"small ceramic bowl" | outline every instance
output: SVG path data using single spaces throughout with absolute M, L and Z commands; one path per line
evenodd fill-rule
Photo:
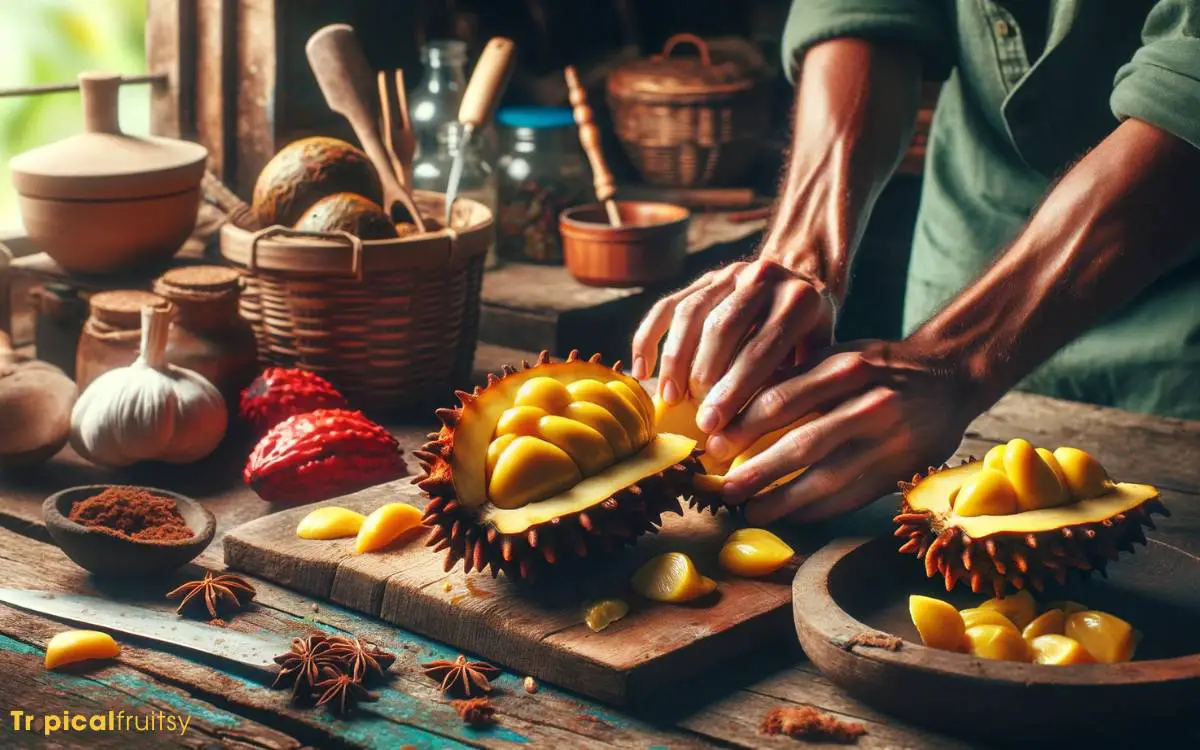
M 617 201 L 617 209 L 622 221 L 622 227 L 611 226 L 603 206 L 597 204 L 574 207 L 561 212 L 559 224 L 562 237 L 565 264 L 572 276 L 582 283 L 593 286 L 622 287 L 644 286 L 671 282 L 681 274 L 687 251 L 687 237 L 690 214 L 687 209 L 673 204 L 638 201 Z
M 213 514 L 195 501 L 176 493 L 154 488 L 140 488 L 175 501 L 178 510 L 194 534 L 188 539 L 161 542 L 127 539 L 93 528 L 86 527 L 68 519 L 68 515 L 76 502 L 95 496 L 114 485 L 91 485 L 66 489 L 48 497 L 43 506 L 45 525 L 52 539 L 73 562 L 97 575 L 118 576 L 150 575 L 169 572 L 193 560 L 210 544 L 215 534 L 216 524 Z

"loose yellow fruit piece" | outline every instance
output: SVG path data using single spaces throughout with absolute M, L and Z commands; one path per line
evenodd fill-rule
M 421 522 L 422 514 L 418 509 L 405 503 L 389 503 L 375 510 L 364 520 L 357 536 L 356 545 L 356 553 L 362 553 L 376 551 L 388 546 L 404 533 L 417 527 Z
M 967 517 L 991 515 L 1009 515 L 1018 511 L 1018 502 L 1015 489 L 1003 472 L 987 468 L 983 468 L 965 482 L 958 490 L 953 501 L 954 514 Z
M 1009 441 L 1005 448 L 1004 459 L 1004 472 L 1015 489 L 1020 510 L 1025 511 L 1058 506 L 1070 501 L 1066 489 L 1052 470 L 1041 458 L 1029 442 L 1018 438 Z
M 1000 612 L 994 609 L 972 608 L 959 611 L 966 628 L 970 628 L 979 625 L 996 625 L 1010 628 L 1016 631 L 1017 629 L 1013 622 Z
M 1019 633 L 1013 628 L 996 625 L 978 625 L 966 630 L 965 636 L 969 653 L 980 658 L 1009 661 L 1029 662 L 1031 657 L 1029 647 Z
M 1029 641 L 1030 649 L 1034 663 L 1046 665 L 1059 665 L 1063 666 L 1094 663 L 1094 659 L 1080 643 L 1062 634 L 1044 634 Z
M 588 627 L 594 632 L 600 632 L 613 623 L 622 618 L 628 613 L 629 607 L 626 602 L 616 599 L 606 599 L 594 603 L 587 608 L 584 619 Z
M 1103 466 L 1091 455 L 1079 449 L 1067 447 L 1060 447 L 1055 450 L 1053 454 L 1062 470 L 1066 485 L 1073 496 L 1078 499 L 1088 499 L 1107 493 L 1114 485 Z
M 355 536 L 359 531 L 366 517 L 360 513 L 341 507 L 330 506 L 316 509 L 305 516 L 298 525 L 296 532 L 297 536 L 304 539 L 317 540 L 323 540 Z
M 1073 614 L 1066 619 L 1065 635 L 1079 642 L 1097 662 L 1108 664 L 1126 662 L 1132 659 L 1137 643 L 1137 639 L 1130 624 L 1115 616 L 1102 612 L 1089 610 Z
M 49 669 L 86 660 L 112 658 L 119 655 L 120 647 L 108 633 L 91 630 L 72 630 L 56 634 L 47 644 L 45 659 L 45 667 Z
M 965 627 L 962 616 L 948 603 L 934 598 L 912 594 L 909 598 L 909 610 L 912 621 L 925 645 L 934 648 L 960 652 L 965 650 Z
M 747 577 L 758 577 L 773 573 L 794 557 L 795 551 L 781 539 L 767 530 L 755 528 L 737 530 L 726 540 L 719 554 L 719 564 L 726 570 L 737 575 Z
M 1065 624 L 1066 616 L 1062 610 L 1051 609 L 1044 612 L 1029 623 L 1022 631 L 1022 637 L 1029 642 L 1043 635 L 1063 635 L 1065 631 Z
M 1019 631 L 1024 629 L 1034 618 L 1037 608 L 1036 603 L 1031 594 L 1026 590 L 1021 590 L 1016 594 L 1001 598 L 992 598 L 982 603 L 979 608 L 996 610 L 1012 621 Z
M 670 552 L 653 558 L 643 565 L 633 576 L 632 585 L 636 592 L 652 600 L 664 602 L 686 602 L 700 597 L 712 592 L 716 586 L 715 582 L 699 573 L 693 562 L 687 555 L 677 552 Z

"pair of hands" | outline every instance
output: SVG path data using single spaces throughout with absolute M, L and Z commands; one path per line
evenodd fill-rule
M 769 259 L 761 258 L 707 273 L 691 285 L 660 300 L 645 317 L 633 340 L 633 375 L 644 380 L 654 371 L 660 342 L 666 337 L 659 366 L 659 395 L 671 405 L 689 396 L 702 399 L 696 423 L 709 437 L 704 449 L 719 460 L 732 458 L 764 434 L 782 428 L 815 411 L 820 416 L 793 429 L 772 446 L 726 475 L 725 500 L 739 506 L 772 482 L 806 466 L 808 470 L 790 483 L 749 501 L 746 510 L 750 523 L 765 524 L 786 516 L 795 521 L 818 521 L 853 510 L 896 488 L 896 482 L 941 461 L 955 450 L 972 415 L 962 407 L 960 369 L 916 337 L 900 342 L 864 341 L 832 346 L 837 301 L 821 284 Z

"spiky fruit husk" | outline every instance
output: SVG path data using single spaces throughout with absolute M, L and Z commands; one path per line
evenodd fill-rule
M 895 536 L 904 539 L 900 552 L 914 554 L 923 561 L 927 577 L 942 577 L 946 591 L 950 591 L 960 582 L 967 584 L 974 593 L 987 592 L 1003 597 L 1008 588 L 1019 590 L 1029 587 L 1040 592 L 1050 581 L 1065 586 L 1070 570 L 1085 575 L 1095 571 L 1103 575 L 1109 562 L 1116 561 L 1121 552 L 1134 553 L 1134 544 L 1146 544 L 1143 526 L 1154 530 L 1153 513 L 1169 516 L 1170 512 L 1156 496 L 1129 510 L 1097 522 L 1056 527 L 1030 533 L 996 533 L 974 540 L 960 528 L 947 524 L 935 513 L 908 505 L 908 494 L 923 480 L 950 467 L 944 464 L 899 484 L 903 497 L 900 511 L 895 517 Z M 977 460 L 971 456 L 963 465 Z
M 703 471 L 697 452 L 682 461 L 644 479 L 579 512 L 564 514 L 519 533 L 505 533 L 481 519 L 480 509 L 460 503 L 455 493 L 450 460 L 454 447 L 454 434 L 462 412 L 462 407 L 436 410 L 443 427 L 414 455 L 424 472 L 415 483 L 430 497 L 424 511 L 424 523 L 432 529 L 426 545 L 445 553 L 444 569 L 449 573 L 461 560 L 465 572 L 489 570 L 494 578 L 502 572 L 512 579 L 530 581 L 546 573 L 552 566 L 563 565 L 630 546 L 643 534 L 658 532 L 664 513 L 683 514 L 680 497 L 690 494 L 693 475 Z M 548 353 L 542 352 L 534 363 L 523 361 L 520 368 L 505 366 L 499 376 L 489 373 L 486 385 L 469 392 L 455 392 L 462 406 L 470 404 L 506 377 L 550 363 Z M 581 361 L 577 351 L 571 351 L 565 362 Z M 598 353 L 586 361 L 600 363 Z M 620 371 L 620 361 L 611 369 Z

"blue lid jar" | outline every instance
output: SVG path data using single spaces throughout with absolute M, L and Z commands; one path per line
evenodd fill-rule
M 500 109 L 497 113 L 496 120 L 502 126 L 512 128 L 544 129 L 553 128 L 561 128 L 575 125 L 572 109 L 563 107 L 508 107 Z

